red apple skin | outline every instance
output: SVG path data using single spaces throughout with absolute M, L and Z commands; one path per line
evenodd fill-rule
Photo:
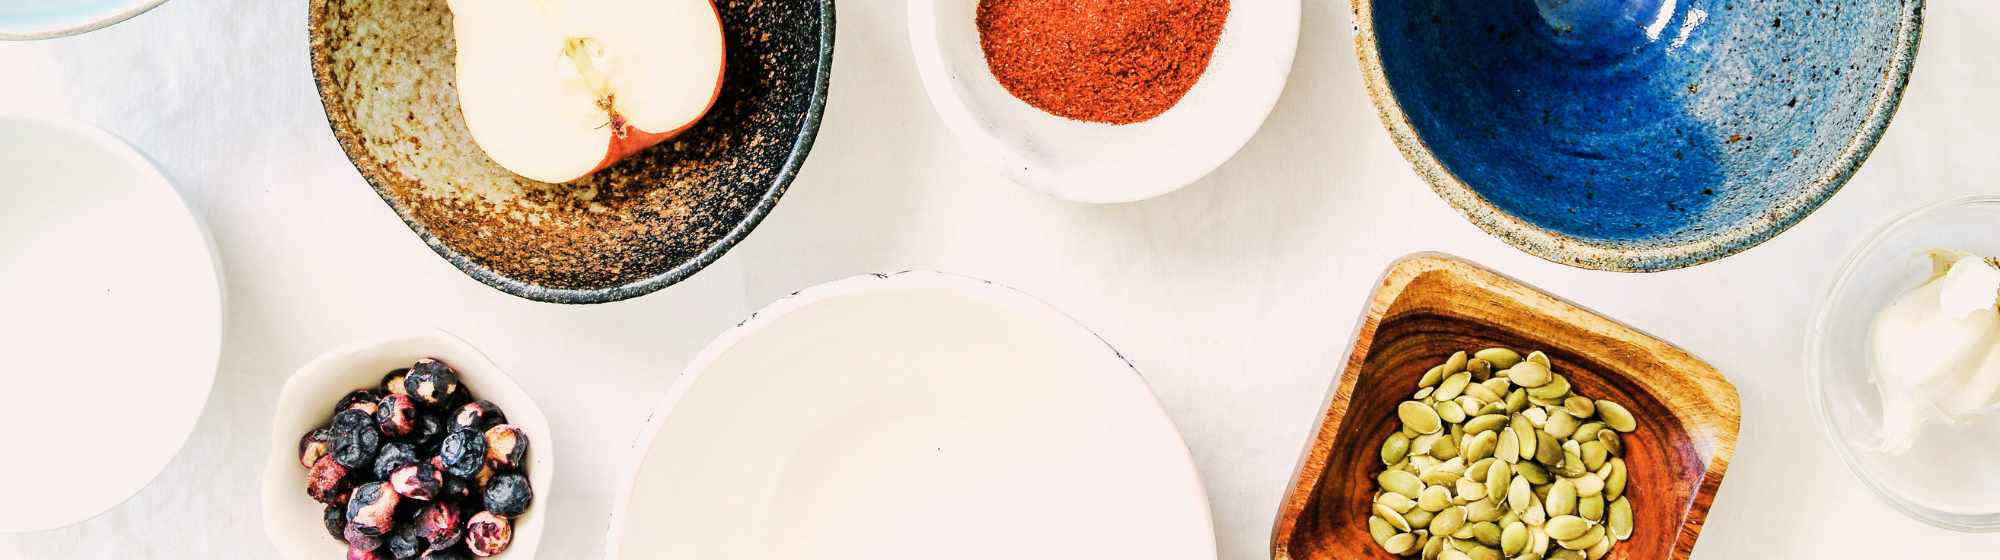
M 714 106 L 719 97 L 727 67 L 727 47 L 726 42 L 718 49 L 722 59 L 719 63 L 714 88 L 707 104 L 695 118 L 679 128 L 662 132 L 648 132 L 621 122 L 622 134 L 615 133 L 611 136 L 605 157 L 593 168 L 576 177 L 563 181 L 563 183 L 574 182 L 612 165 L 620 160 L 661 142 L 671 139 L 691 128 L 701 120 Z M 715 15 L 718 28 L 722 25 L 719 14 L 711 5 L 711 13 Z

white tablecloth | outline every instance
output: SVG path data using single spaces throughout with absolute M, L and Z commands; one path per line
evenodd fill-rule
M 1587 272 L 1540 261 L 1479 232 L 1432 194 L 1391 146 L 1360 84 L 1344 0 L 1308 0 L 1299 52 L 1285 96 L 1260 134 L 1233 161 L 1197 185 L 1158 199 L 1112 207 L 1066 203 L 1008 184 L 960 149 L 931 111 L 912 66 L 900 0 L 841 3 L 832 97 L 814 154 L 774 214 L 735 251 L 690 281 L 636 301 L 585 308 L 532 303 L 486 288 L 435 256 L 397 220 L 350 166 L 328 131 L 308 67 L 304 1 L 176 0 L 131 21 L 88 35 L 37 43 L 0 44 L 0 110 L 70 116 L 116 132 L 156 161 L 212 228 L 228 282 L 227 338 L 212 397 L 196 433 L 165 473 L 130 502 L 93 521 L 46 533 L 0 536 L 0 558 L 259 558 L 271 556 L 255 497 L 275 394 L 289 372 L 328 347 L 376 335 L 437 327 L 463 335 L 519 379 L 552 418 L 563 466 L 549 501 L 545 558 L 599 557 L 615 482 L 625 473 L 628 446 L 674 376 L 709 339 L 767 301 L 801 287 L 864 272 L 920 268 L 961 272 L 1008 284 L 1050 301 L 1101 333 L 1144 372 L 1193 449 L 1212 501 L 1222 559 L 1264 558 L 1275 510 L 1370 287 L 1387 262 L 1412 251 L 1441 250 L 1472 258 L 1680 344 L 1730 375 L 1742 394 L 1740 445 L 1694 554 L 1697 559 L 1992 557 L 2000 536 L 1954 534 L 1910 521 L 1873 498 L 1837 459 L 1802 389 L 1802 333 L 1840 258 L 1889 215 L 1944 197 L 1996 190 L 1993 130 L 2000 129 L 2000 59 L 1993 56 L 2000 3 L 1932 1 L 1916 77 L 1894 125 L 1867 166 L 1830 203 L 1789 232 L 1747 253 L 1689 270 L 1646 275 Z

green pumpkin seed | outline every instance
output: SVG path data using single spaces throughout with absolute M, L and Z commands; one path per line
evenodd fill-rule
M 1500 547 L 1503 554 L 1512 555 L 1520 554 L 1528 543 L 1528 530 L 1525 524 L 1518 522 L 1514 522 L 1505 526 L 1502 532 Z
M 1555 438 L 1566 439 L 1575 433 L 1579 425 L 1578 420 L 1565 411 L 1559 409 L 1550 413 L 1547 421 L 1542 428 Z
M 1450 470 L 1441 470 L 1433 467 L 1433 469 L 1424 473 L 1419 476 L 1420 481 L 1428 485 L 1439 486 L 1453 484 L 1455 481 L 1464 478 L 1462 473 Z
M 1482 498 L 1465 504 L 1467 520 L 1474 522 L 1491 522 L 1500 520 L 1506 515 L 1512 514 L 1499 509 L 1498 502 Z
M 1379 504 L 1375 504 L 1372 509 L 1374 515 L 1385 520 L 1393 527 L 1400 531 L 1411 531 L 1412 527 L 1403 515 L 1386 506 Z
M 1563 549 L 1555 552 L 1548 556 L 1546 560 L 1587 560 L 1586 556 L 1581 551 Z
M 1474 378 L 1482 381 L 1490 378 L 1494 370 L 1490 362 L 1475 357 L 1467 362 L 1467 370 L 1472 373 Z
M 1497 547 L 1501 545 L 1502 530 L 1498 525 L 1491 522 L 1481 522 L 1472 524 L 1472 530 L 1473 538 L 1478 542 L 1488 547 Z
M 1465 371 L 1468 362 L 1469 356 L 1465 351 L 1458 351 L 1451 355 L 1443 365 L 1446 374 L 1453 374 Z
M 1454 502 L 1467 503 L 1485 498 L 1488 492 L 1485 484 L 1468 477 L 1454 482 L 1455 491 L 1454 496 Z
M 1483 384 L 1471 384 L 1465 388 L 1464 393 L 1478 400 L 1483 403 L 1500 402 L 1505 398 L 1502 394 Z
M 1471 433 L 1494 432 L 1507 425 L 1507 417 L 1501 414 L 1482 414 L 1464 422 L 1466 432 Z
M 1392 492 L 1385 492 L 1378 495 L 1375 502 L 1377 504 L 1384 505 L 1399 513 L 1407 513 L 1417 505 L 1415 501 L 1400 494 Z
M 1534 432 L 1537 439 L 1535 459 L 1545 465 L 1559 465 L 1563 458 L 1561 448 L 1554 437 L 1545 432 L 1538 430 Z
M 1438 400 L 1449 400 L 1454 399 L 1461 394 L 1471 381 L 1469 373 L 1462 372 L 1448 375 L 1444 381 L 1438 386 L 1437 390 L 1432 396 Z
M 1423 547 L 1421 557 L 1424 560 L 1437 560 L 1444 548 L 1446 539 L 1442 538 L 1429 538 Z
M 1413 393 L 1411 398 L 1414 400 L 1427 400 L 1434 392 L 1436 388 L 1434 387 L 1426 387 L 1420 389 L 1414 393 Z
M 1416 401 L 1405 401 L 1398 406 L 1398 415 L 1404 427 L 1423 434 L 1434 434 L 1439 432 L 1442 428 L 1441 420 L 1435 410 L 1431 407 Z
M 1532 351 L 1524 360 L 1537 363 L 1544 367 L 1553 370 L 1552 361 L 1541 351 Z
M 1507 348 L 1494 347 L 1480 350 L 1474 353 L 1475 357 L 1490 363 L 1498 370 L 1505 370 L 1513 367 L 1522 360 L 1521 355 L 1515 351 Z
M 1614 539 L 1609 538 L 1608 531 L 1607 532 L 1606 538 L 1601 539 L 1595 544 L 1585 550 L 1586 560 L 1599 560 L 1608 555 L 1612 547 Z
M 1605 484 L 1603 480 L 1593 473 L 1584 475 L 1575 479 L 1574 482 L 1578 496 L 1583 497 L 1599 495 L 1603 491 Z
M 1545 467 L 1529 461 L 1523 461 L 1513 465 L 1514 474 L 1518 477 L 1528 479 L 1531 484 L 1538 485 L 1549 484 L 1553 481 L 1553 477 L 1547 471 Z
M 1528 401 L 1525 389 L 1518 388 L 1511 391 L 1506 398 L 1506 411 L 1511 414 L 1520 412 L 1526 409 Z
M 1445 535 L 1451 534 L 1463 526 L 1466 519 L 1466 509 L 1461 506 L 1452 506 L 1438 512 L 1428 525 L 1432 534 Z
M 1595 545 L 1604 539 L 1606 535 L 1603 526 L 1592 526 L 1585 530 L 1584 533 L 1573 539 L 1559 540 L 1558 544 L 1565 549 L 1575 551 L 1580 551 Z
M 1571 515 L 1554 516 L 1547 522 L 1545 529 L 1549 537 L 1558 541 L 1566 541 L 1582 537 L 1590 528 L 1589 522 L 1579 517 Z
M 1509 510 L 1517 514 L 1525 514 L 1534 501 L 1532 490 L 1527 479 L 1516 477 L 1510 482 L 1507 497 L 1507 503 Z
M 1573 514 L 1575 512 L 1577 496 L 1575 487 L 1569 479 L 1559 479 L 1552 485 L 1544 502 L 1545 507 L 1548 514 L 1557 516 Z
M 1527 389 L 1528 396 L 1555 402 L 1559 402 L 1570 394 L 1571 387 L 1566 378 L 1558 373 L 1551 377 L 1549 382 L 1540 386 Z
M 1485 481 L 1486 497 L 1496 503 L 1506 498 L 1512 476 L 1510 464 L 1497 462 L 1489 467 Z
M 1538 430 L 1544 428 L 1548 419 L 1548 414 L 1546 410 L 1541 408 L 1530 408 L 1525 410 L 1521 413 L 1529 422 L 1531 426 Z
M 1414 508 L 1409 512 L 1404 515 L 1405 519 L 1411 526 L 1413 530 L 1427 528 L 1429 524 L 1433 519 L 1436 514 L 1418 508 Z
M 1552 380 L 1553 372 L 1548 368 L 1538 363 L 1532 362 L 1522 362 L 1507 369 L 1507 379 L 1516 385 L 1526 388 L 1534 388 L 1544 386 Z
M 1595 415 L 1595 408 L 1594 401 L 1584 397 L 1572 395 L 1564 400 L 1563 405 L 1568 412 L 1579 418 L 1589 418 Z
M 1517 437 L 1519 449 L 1523 456 L 1532 456 L 1534 451 L 1537 447 L 1537 436 L 1539 429 L 1534 426 L 1525 414 L 1514 414 L 1512 418 L 1510 427 Z
M 1392 554 L 1399 555 L 1405 555 L 1418 550 L 1418 546 L 1414 535 L 1407 533 L 1403 533 L 1391 537 L 1382 543 L 1383 548 Z
M 1387 539 L 1397 534 L 1395 528 L 1390 525 L 1389 522 L 1379 517 L 1372 516 L 1368 518 L 1368 525 L 1370 534 L 1374 541 L 1379 545 L 1385 545 Z
M 1450 437 L 1445 437 L 1436 442 L 1431 449 L 1431 454 L 1435 457 L 1449 457 L 1456 458 L 1459 454 L 1459 450 L 1454 438 Z
M 1410 449 L 1410 439 L 1400 433 L 1392 433 L 1384 442 L 1380 452 L 1380 457 L 1385 465 L 1392 465 L 1402 461 L 1407 457 Z
M 1596 400 L 1596 405 L 1599 416 L 1603 419 L 1607 426 L 1619 432 L 1629 433 L 1637 429 L 1636 420 L 1630 412 L 1620 404 L 1606 400 Z
M 1383 489 L 1399 494 L 1411 499 L 1415 499 L 1419 497 L 1424 487 L 1422 482 L 1416 475 L 1401 471 L 1384 471 L 1378 478 L 1378 482 Z
M 1581 445 L 1582 458 L 1587 469 L 1594 471 L 1602 467 L 1609 457 L 1608 448 L 1600 441 L 1593 440 Z
M 1579 499 L 1576 515 L 1594 523 L 1602 522 L 1604 518 L 1605 502 L 1602 495 L 1595 495 Z
M 1418 385 L 1421 388 L 1429 388 L 1433 387 L 1443 380 L 1445 374 L 1443 370 L 1443 365 L 1431 367 L 1420 378 Z
M 1500 431 L 1496 442 L 1495 457 L 1507 463 L 1517 463 L 1520 458 L 1519 438 L 1515 436 L 1513 431 L 1510 427 Z
M 1446 547 L 1440 551 L 1437 560 L 1473 560 L 1470 556 L 1460 551 Z
M 1436 403 L 1433 408 L 1439 418 L 1444 422 L 1456 424 L 1462 423 L 1466 420 L 1466 416 L 1465 412 L 1457 403 L 1449 401 L 1445 401 Z
M 1622 437 L 1614 430 L 1600 430 L 1597 434 L 1596 438 L 1605 444 L 1609 452 L 1614 455 L 1622 455 Z
M 1423 491 L 1416 503 L 1418 507 L 1426 511 L 1439 512 L 1451 505 L 1451 497 L 1449 491 L 1443 486 L 1430 486 Z
M 1461 449 L 1461 456 L 1469 461 L 1475 461 L 1491 457 L 1497 443 L 1497 435 L 1492 432 L 1483 432 L 1473 436 L 1468 436 L 1468 442 L 1465 447 Z
M 1584 442 L 1593 441 L 1598 438 L 1597 434 L 1604 428 L 1604 424 L 1600 421 L 1590 421 L 1579 426 L 1576 432 L 1571 435 L 1570 439 L 1574 441 Z
M 1604 492 L 1607 498 L 1615 501 L 1624 497 L 1627 481 L 1627 472 L 1625 463 L 1622 458 L 1614 458 L 1610 460 L 1611 474 L 1606 479 Z
M 1619 541 L 1628 540 L 1632 534 L 1633 528 L 1633 513 L 1631 505 L 1628 499 L 1621 497 L 1611 502 L 1607 512 L 1608 518 L 1606 523 L 1609 529 L 1609 535 Z

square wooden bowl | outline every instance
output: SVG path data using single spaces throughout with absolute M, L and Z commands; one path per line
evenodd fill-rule
M 1377 475 L 1385 468 L 1379 457 L 1380 445 L 1398 425 L 1395 407 L 1415 392 L 1420 375 L 1455 351 L 1497 346 L 1544 351 L 1580 395 L 1624 403 L 1640 421 L 1639 430 L 1624 437 L 1636 531 L 1607 557 L 1614 559 L 1686 559 L 1690 554 L 1733 451 L 1740 422 L 1737 390 L 1720 372 L 1681 349 L 1567 301 L 1455 257 L 1420 253 L 1391 265 L 1372 296 L 1357 329 L 1345 371 L 1329 395 L 1319 427 L 1305 451 L 1282 504 L 1271 540 L 1273 559 L 1395 559 L 1371 540 L 1367 525 Z

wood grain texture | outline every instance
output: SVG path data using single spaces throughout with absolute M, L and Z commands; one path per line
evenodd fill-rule
M 1394 407 L 1415 391 L 1421 374 L 1456 351 L 1498 346 L 1544 351 L 1580 395 L 1623 402 L 1640 420 L 1640 429 L 1624 438 L 1636 528 L 1633 538 L 1618 545 L 1609 559 L 1688 559 L 1733 452 L 1740 418 L 1737 390 L 1720 372 L 1685 351 L 1635 329 L 1471 263 L 1445 255 L 1419 253 L 1389 267 L 1364 311 L 1343 373 L 1328 395 L 1319 427 L 1305 451 L 1280 508 L 1270 547 L 1277 560 L 1394 559 L 1371 540 L 1366 523 L 1377 476 L 1384 468 L 1378 456 L 1382 442 L 1396 427 Z

